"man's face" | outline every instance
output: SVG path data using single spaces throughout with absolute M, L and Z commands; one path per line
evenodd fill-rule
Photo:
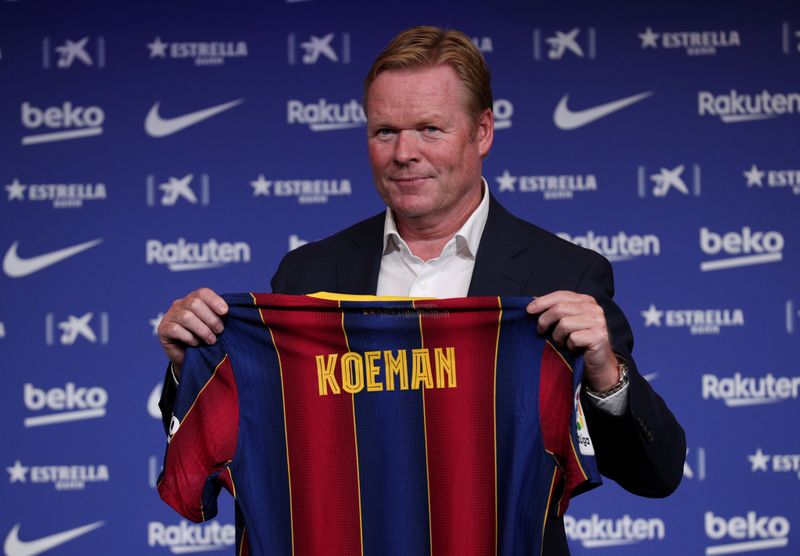
M 491 147 L 493 135 L 493 121 L 491 109 L 483 112 L 477 120 L 466 109 L 466 93 L 454 70 L 446 64 L 424 68 L 386 71 L 378 75 L 369 88 L 367 107 L 369 157 L 377 191 L 399 219 L 425 226 L 463 220 L 481 199 L 481 161 Z

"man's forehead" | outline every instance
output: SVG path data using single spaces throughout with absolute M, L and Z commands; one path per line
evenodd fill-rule
M 434 66 L 425 66 L 403 69 L 391 69 L 380 73 L 371 84 L 367 94 L 367 106 L 371 113 L 383 100 L 390 103 L 401 102 L 405 105 L 423 108 L 427 106 L 432 110 L 437 110 L 432 100 L 451 101 L 459 98 L 465 107 L 467 94 L 455 71 L 449 65 L 441 64 Z M 393 103 L 383 108 L 388 109 L 393 108 Z

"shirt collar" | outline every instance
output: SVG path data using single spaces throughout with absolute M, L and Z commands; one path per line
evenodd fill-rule
M 475 259 L 482 234 L 488 217 L 489 207 L 489 193 L 487 181 L 482 176 L 482 199 L 480 203 L 462 226 L 454 235 L 457 250 L 460 254 L 469 258 Z M 387 207 L 384 225 L 383 240 L 383 255 L 396 251 L 404 251 L 410 253 L 410 249 L 400 235 L 397 229 L 395 220 L 391 209 Z

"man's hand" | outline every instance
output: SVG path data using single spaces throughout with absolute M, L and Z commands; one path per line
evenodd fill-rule
M 228 307 L 224 300 L 213 291 L 207 288 L 201 288 L 180 299 L 174 301 L 158 326 L 159 339 L 164 350 L 172 363 L 175 376 L 179 378 L 187 346 L 196 346 L 202 343 L 212 344 L 216 342 L 216 334 L 222 333 L 223 325 L 220 317 L 228 312 Z
M 539 314 L 537 331 L 541 334 L 551 333 L 553 340 L 558 347 L 565 347 L 569 350 L 583 354 L 585 366 L 584 377 L 590 389 L 597 392 L 602 392 L 611 388 L 619 382 L 619 371 L 617 361 L 611 347 L 607 324 L 603 310 L 592 296 L 568 291 L 558 291 L 538 297 L 527 306 L 527 312 L 531 314 Z

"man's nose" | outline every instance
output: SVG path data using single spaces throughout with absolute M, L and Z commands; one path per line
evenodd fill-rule
M 406 164 L 419 160 L 418 145 L 418 133 L 414 130 L 401 130 L 398 134 L 395 146 L 394 155 L 395 162 L 401 164 Z

